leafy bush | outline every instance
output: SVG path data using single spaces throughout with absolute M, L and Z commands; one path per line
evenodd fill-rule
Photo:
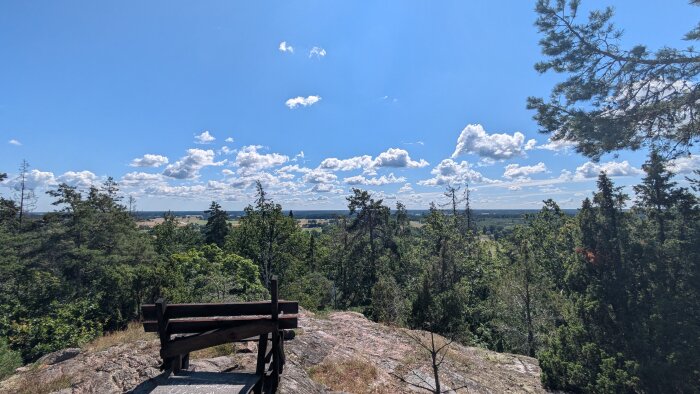
M 7 342 L 4 338 L 0 338 L 0 380 L 2 380 L 13 373 L 16 368 L 22 365 L 22 359 L 20 353 L 9 348 Z

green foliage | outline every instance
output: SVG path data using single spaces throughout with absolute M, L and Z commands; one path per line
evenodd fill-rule
M 317 272 L 311 272 L 296 278 L 290 277 L 288 282 L 281 283 L 280 293 L 283 299 L 297 300 L 302 307 L 314 311 L 320 311 L 329 308 L 333 306 L 333 283 L 324 274 Z
M 171 302 L 215 302 L 260 300 L 270 296 L 260 281 L 257 268 L 252 261 L 232 253 L 226 253 L 214 244 L 209 244 L 185 252 L 173 254 L 166 266 L 170 274 L 162 290 L 166 299 Z
M 154 238 L 153 245 L 155 250 L 158 254 L 167 256 L 173 253 L 186 251 L 203 243 L 204 241 L 198 227 L 193 224 L 182 226 L 178 225 L 176 217 L 170 212 L 164 213 L 163 222 L 158 224 L 151 229 L 151 234 Z
M 24 360 L 34 360 L 44 354 L 68 347 L 80 346 L 101 335 L 103 326 L 101 313 L 97 304 L 88 300 L 77 300 L 64 304 L 55 302 L 50 305 L 46 316 L 23 319 L 13 322 L 8 332 L 10 343 L 21 348 Z
M 371 304 L 371 311 L 370 316 L 375 320 L 387 324 L 399 324 L 403 323 L 406 305 L 401 290 L 393 277 L 381 276 L 372 289 Z
M 204 228 L 205 243 L 214 244 L 220 247 L 224 245 L 226 237 L 230 231 L 230 227 L 228 223 L 228 213 L 224 210 L 222 210 L 220 205 L 213 200 L 208 210 L 204 211 L 208 216 L 207 222 Z
M 637 188 L 637 204 L 631 212 L 622 211 L 626 198 L 603 173 L 599 178 L 597 191 L 592 202 L 586 198 L 577 219 L 580 230 L 580 239 L 575 250 L 577 258 L 567 259 L 564 285 L 561 290 L 567 300 L 563 320 L 552 336 L 547 348 L 539 355 L 543 382 L 549 388 L 580 392 L 694 392 L 698 388 L 691 383 L 700 373 L 700 365 L 693 349 L 700 346 L 700 318 L 695 307 L 700 301 L 697 282 L 700 271 L 700 255 L 698 251 L 698 201 L 684 189 L 678 189 L 657 155 L 653 152 L 644 168 L 648 174 Z
M 14 373 L 15 369 L 22 366 L 22 358 L 19 352 L 12 350 L 8 345 L 4 338 L 0 338 L 0 382 L 8 376 Z
M 536 110 L 535 120 L 539 123 L 542 132 L 553 132 L 553 140 L 567 140 L 576 142 L 577 151 L 597 159 L 604 153 L 626 148 L 637 149 L 645 145 L 652 145 L 671 152 L 677 149 L 687 149 L 700 139 L 697 95 L 700 88 L 698 84 L 700 57 L 694 48 L 682 49 L 663 47 L 651 54 L 645 45 L 637 45 L 626 51 L 621 43 L 622 31 L 612 24 L 613 11 L 611 7 L 590 13 L 586 23 L 577 23 L 580 0 L 538 0 L 536 7 L 538 17 L 535 24 L 542 35 L 540 43 L 545 60 L 534 65 L 539 73 L 550 71 L 568 74 L 568 79 L 555 85 L 548 102 L 541 98 L 532 97 L 528 98 L 528 108 Z M 685 36 L 689 40 L 699 40 L 700 26 Z
M 267 288 L 273 275 L 277 275 L 282 284 L 295 277 L 287 278 L 287 272 L 294 272 L 299 275 L 304 273 L 298 269 L 304 255 L 308 250 L 308 237 L 302 233 L 292 217 L 284 214 L 281 206 L 268 199 L 262 185 L 258 182 L 255 206 L 250 205 L 244 209 L 245 214 L 240 220 L 238 225 L 227 239 L 225 249 L 252 260 L 259 268 L 263 283 Z

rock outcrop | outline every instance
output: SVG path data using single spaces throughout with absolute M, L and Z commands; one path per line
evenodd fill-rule
M 304 312 L 301 318 L 297 337 L 285 345 L 287 361 L 280 388 L 280 393 L 318 393 L 339 392 L 376 393 L 425 392 L 414 387 L 411 383 L 424 386 L 434 384 L 429 354 L 416 343 L 421 337 L 430 340 L 427 334 L 373 323 L 360 314 L 351 312 L 335 312 L 323 317 Z M 139 335 L 139 338 L 101 348 L 69 349 L 49 355 L 33 365 L 20 368 L 17 373 L 0 383 L 0 393 L 47 393 L 56 392 L 61 394 L 147 392 L 152 388 L 159 372 L 158 341 L 153 336 Z M 478 348 L 451 344 L 440 369 L 442 389 L 465 387 L 462 391 L 472 393 L 489 393 L 544 392 L 539 379 L 540 370 L 535 359 L 523 356 L 493 352 Z M 223 356 L 207 351 L 192 355 L 191 370 L 212 372 L 253 370 L 255 363 L 255 351 L 253 343 L 237 346 L 235 352 Z

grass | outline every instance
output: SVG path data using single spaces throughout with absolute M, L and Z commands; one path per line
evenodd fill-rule
M 234 343 L 228 343 L 220 345 L 200 350 L 191 353 L 190 358 L 193 359 L 203 359 L 234 355 L 236 350 Z
M 84 346 L 84 349 L 95 351 L 100 351 L 116 345 L 127 343 L 135 342 L 139 340 L 153 340 L 158 338 L 154 333 L 145 333 L 141 323 L 135 322 L 128 323 L 127 330 L 114 331 L 96 339 Z
M 367 361 L 358 358 L 354 358 L 349 360 L 335 361 L 325 361 L 311 368 L 309 372 L 311 379 L 326 386 L 335 391 L 355 393 L 373 393 L 372 384 L 377 378 L 378 374 L 376 367 Z
M 45 382 L 37 381 L 36 376 L 31 375 L 23 377 L 14 388 L 16 394 L 47 394 L 69 388 L 72 386 L 71 379 L 67 376 L 61 376 L 50 381 Z

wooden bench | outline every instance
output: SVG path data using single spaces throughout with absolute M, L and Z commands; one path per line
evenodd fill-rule
M 255 381 L 253 389 L 255 393 L 274 393 L 278 387 L 279 379 L 285 365 L 284 341 L 295 338 L 292 329 L 298 327 L 298 302 L 278 300 L 277 278 L 272 278 L 271 283 L 271 301 L 230 303 L 168 304 L 161 298 L 154 304 L 142 305 L 143 325 L 146 332 L 158 332 L 161 346 L 160 355 L 163 360 L 161 369 L 178 375 L 189 367 L 189 353 L 194 351 L 232 342 L 258 341 L 257 363 L 255 373 L 250 375 Z M 267 351 L 269 341 L 271 350 Z

